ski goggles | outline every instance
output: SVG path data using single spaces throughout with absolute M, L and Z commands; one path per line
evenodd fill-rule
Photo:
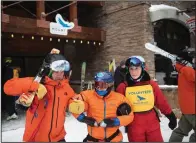
M 95 81 L 95 87 L 96 89 L 100 89 L 103 90 L 108 88 L 108 83 L 101 81 Z
M 109 83 L 107 83 L 103 81 L 95 81 L 95 89 L 102 90 L 104 90 L 113 85 L 113 82 Z
M 133 66 L 137 67 L 142 65 L 142 62 L 137 58 L 133 57 L 129 59 L 128 67 L 129 66 Z
M 52 62 L 52 65 L 51 63 L 50 68 L 53 70 L 51 71 L 56 71 L 54 72 L 59 71 L 69 71 L 70 69 L 70 65 L 68 61 L 64 60 L 60 60 Z

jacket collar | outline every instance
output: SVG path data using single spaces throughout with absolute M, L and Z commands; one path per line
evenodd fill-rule
M 94 89 L 94 95 L 101 99 L 105 99 L 109 98 L 112 94 L 113 91 L 111 91 L 108 95 L 104 96 L 102 96 L 98 95 L 96 91 Z
M 126 84 L 129 86 L 142 85 L 149 84 L 150 80 L 150 76 L 144 69 L 144 74 L 142 78 L 139 82 L 135 82 L 131 80 L 130 75 L 131 74 L 127 74 L 126 77 Z

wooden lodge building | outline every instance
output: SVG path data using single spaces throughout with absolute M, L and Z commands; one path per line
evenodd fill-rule
M 140 55 L 144 57 L 148 66 L 148 69 L 152 78 L 155 78 L 157 72 L 164 72 L 168 79 L 166 84 L 174 84 L 170 77 L 172 69 L 170 61 L 145 49 L 144 44 L 151 41 L 154 39 L 158 46 L 171 53 L 179 55 L 186 46 L 190 46 L 190 38 L 188 29 L 185 23 L 189 16 L 195 15 L 195 11 L 187 11 L 186 9 L 195 7 L 195 2 L 182 2 L 178 1 L 160 2 L 151 2 L 115 1 L 96 2 L 88 1 L 42 1 L 2 1 L 1 13 L 2 47 L 1 45 L 2 61 L 3 65 L 3 58 L 8 56 L 13 58 L 13 63 L 17 66 L 21 67 L 23 76 L 34 76 L 39 68 L 45 55 L 53 48 L 59 49 L 71 63 L 73 71 L 72 80 L 80 80 L 81 65 L 83 61 L 87 62 L 86 79 L 92 79 L 95 72 L 106 68 L 111 59 L 115 58 L 117 66 L 121 60 L 133 55 Z M 50 34 L 49 26 L 50 22 L 54 22 L 57 13 L 61 14 L 64 20 L 75 23 L 75 27 L 69 31 L 67 36 Z M 152 5 L 159 5 L 164 4 L 168 6 L 158 7 L 152 7 Z M 191 12 L 186 14 L 185 12 Z

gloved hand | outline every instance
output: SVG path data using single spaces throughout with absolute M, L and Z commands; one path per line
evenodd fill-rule
M 34 91 L 33 93 L 24 93 L 21 95 L 20 96 L 16 102 L 17 103 L 22 105 L 26 107 L 32 106 L 31 105 L 35 96 L 35 95 Z
M 55 48 L 53 48 L 50 53 L 53 54 L 59 54 L 60 52 L 61 51 Z
M 168 125 L 171 130 L 173 130 L 177 125 L 177 119 L 174 113 L 172 112 L 169 114 L 165 115 L 169 120 L 170 121 Z
M 73 100 L 73 102 L 69 104 L 69 111 L 72 113 L 76 114 L 80 114 L 84 112 L 85 106 L 83 101 L 79 100 Z
M 129 115 L 131 113 L 131 109 L 130 105 L 126 103 L 123 103 L 119 105 L 117 109 L 117 113 L 116 111 L 117 116 Z
M 107 118 L 105 119 L 99 123 L 99 126 L 104 127 L 110 127 L 119 126 L 120 124 L 120 120 L 117 118 Z
M 82 112 L 82 115 L 81 113 L 77 119 L 79 121 L 85 123 L 90 126 L 92 127 L 96 127 L 94 126 L 98 127 L 98 123 L 97 122 L 94 118 L 85 116 Z
M 39 84 L 38 91 L 37 89 L 36 94 L 38 98 L 38 100 L 44 99 L 42 98 L 46 95 L 47 91 L 47 90 L 43 84 Z
M 184 58 L 177 57 L 176 60 L 176 62 L 182 65 L 187 65 L 188 63 L 189 62 L 183 59 Z
M 50 70 L 50 64 L 45 62 L 45 60 L 40 68 L 37 76 L 41 77 L 46 76 L 49 74 Z

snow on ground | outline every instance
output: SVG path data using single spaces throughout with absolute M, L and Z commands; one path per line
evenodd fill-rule
M 21 119 L 11 121 L 7 121 L 3 123 L 2 124 L 2 142 L 21 142 L 24 131 L 24 118 L 19 118 Z M 82 142 L 85 137 L 86 137 L 87 133 L 87 128 L 85 124 L 79 122 L 72 116 L 66 118 L 65 126 L 67 134 L 65 138 L 67 142 Z M 167 118 L 163 116 L 162 118 L 161 116 L 161 123 L 160 121 L 162 135 L 165 142 L 168 142 L 169 138 L 171 134 L 172 130 L 170 130 L 168 126 L 168 122 L 169 122 Z M 128 142 L 127 136 L 124 132 L 124 128 L 122 127 L 121 126 L 121 130 L 123 133 L 124 138 L 123 142 Z M 183 141 L 184 142 L 188 142 L 189 137 L 187 137 L 185 137 Z M 194 132 L 192 131 L 190 131 L 192 132 L 188 135 L 191 136 L 189 135 Z M 6 129 L 7 127 L 7 131 Z M 19 126 L 21 127 L 18 127 Z

